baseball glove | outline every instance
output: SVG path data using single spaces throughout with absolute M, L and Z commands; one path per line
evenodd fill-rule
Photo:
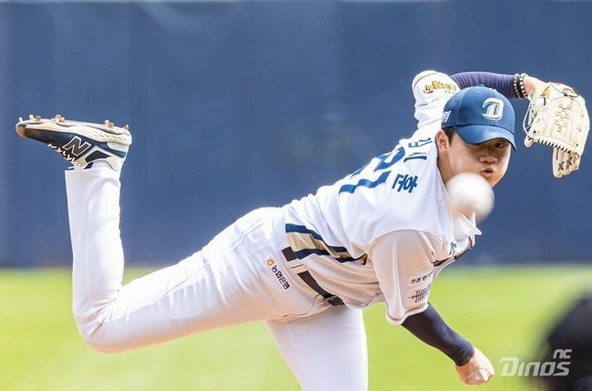
M 574 88 L 560 83 L 549 82 L 532 93 L 529 97 L 530 102 L 524 121 L 523 127 L 526 133 L 525 142 L 526 147 L 530 147 L 535 143 L 546 145 L 553 148 L 552 164 L 554 176 L 558 178 L 569 174 L 579 168 L 581 157 L 583 153 L 590 126 L 590 122 L 584 99 Z

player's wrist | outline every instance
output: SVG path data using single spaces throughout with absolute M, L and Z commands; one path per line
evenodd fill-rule
M 448 355 L 454 362 L 456 366 L 460 367 L 465 365 L 473 358 L 475 351 L 474 346 L 468 341 L 464 340 L 464 343 L 461 344 L 457 350 L 457 351 L 452 354 Z
M 524 99 L 528 97 L 528 92 L 525 84 L 525 80 L 529 77 L 526 73 L 517 73 L 513 75 L 512 82 L 512 86 L 515 94 L 517 98 L 522 99 Z

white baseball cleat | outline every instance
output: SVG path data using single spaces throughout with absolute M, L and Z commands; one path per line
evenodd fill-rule
M 97 160 L 107 161 L 113 169 L 120 170 L 127 155 L 132 139 L 128 126 L 118 127 L 107 120 L 102 124 L 67 120 L 59 114 L 50 119 L 44 119 L 39 116 L 30 115 L 26 121 L 20 118 L 16 126 L 16 131 L 22 138 L 28 138 L 42 142 L 60 154 L 77 168 L 88 168 Z

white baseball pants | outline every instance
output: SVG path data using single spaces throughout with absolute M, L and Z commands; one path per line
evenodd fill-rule
M 69 220 L 73 254 L 73 310 L 80 334 L 88 344 L 103 352 L 117 352 L 143 347 L 215 328 L 254 321 L 264 321 L 283 356 L 304 391 L 340 390 L 355 391 L 367 389 L 367 352 L 365 332 L 361 310 L 329 305 L 297 276 L 288 270 L 273 228 L 273 221 L 280 211 L 275 208 L 258 209 L 241 218 L 219 234 L 200 251 L 172 266 L 165 268 L 123 285 L 124 257 L 119 228 L 120 218 L 120 188 L 119 173 L 107 167 L 98 167 L 85 170 L 67 170 L 66 175 Z

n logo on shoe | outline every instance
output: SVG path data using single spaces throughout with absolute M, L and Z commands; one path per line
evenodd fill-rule
M 91 144 L 82 140 L 79 136 L 74 136 L 71 140 L 62 147 L 63 150 L 67 151 L 76 157 L 80 156 L 90 149 L 92 146 Z

